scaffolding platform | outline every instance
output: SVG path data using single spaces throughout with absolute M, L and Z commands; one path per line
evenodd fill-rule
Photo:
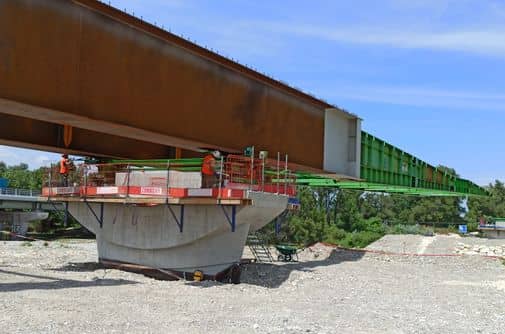
M 198 197 L 194 198 L 142 198 L 128 197 L 122 198 L 100 197 L 88 197 L 86 198 L 82 197 L 60 196 L 54 196 L 50 197 L 39 197 L 39 200 L 53 202 L 79 202 L 102 203 L 134 204 L 143 204 L 147 205 L 151 204 L 156 205 L 168 204 L 175 205 L 252 205 L 252 200 L 247 198 L 239 199 L 228 199 L 206 198 L 202 198 Z

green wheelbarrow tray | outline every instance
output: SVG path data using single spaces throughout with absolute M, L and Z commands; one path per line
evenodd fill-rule
M 295 245 L 281 244 L 277 245 L 275 245 L 275 247 L 279 253 L 278 257 L 278 261 L 290 262 L 293 261 L 293 255 L 295 255 L 296 256 L 296 260 L 298 260 L 298 255 L 297 255 L 298 249 Z

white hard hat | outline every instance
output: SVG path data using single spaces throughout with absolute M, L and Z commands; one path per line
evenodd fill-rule
M 221 156 L 221 152 L 218 150 L 214 150 L 212 153 L 212 155 L 215 157 L 213 158 L 219 159 Z

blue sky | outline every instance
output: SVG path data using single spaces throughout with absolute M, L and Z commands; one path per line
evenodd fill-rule
M 505 1 L 427 0 L 339 1 L 282 1 L 238 0 L 230 1 L 162 0 L 150 1 L 128 0 L 112 0 L 111 4 L 203 45 L 313 94 L 362 117 L 364 129 L 433 164 L 443 164 L 455 168 L 462 176 L 485 185 L 496 178 L 505 180 L 504 131 L 505 127 Z M 40 152 L 22 151 L 0 146 L 0 159 L 12 163 L 26 161 L 33 167 L 54 156 Z

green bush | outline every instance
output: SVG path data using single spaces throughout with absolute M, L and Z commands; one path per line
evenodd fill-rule
M 417 224 L 396 224 L 388 229 L 387 233 L 390 234 L 410 234 L 421 235 L 430 236 L 434 235 L 434 232 L 432 228 L 428 228 Z
M 471 223 L 467 223 L 467 226 L 468 232 L 477 232 L 478 230 L 478 226 L 480 225 L 476 222 L 469 222 Z
M 449 233 L 457 233 L 459 232 L 459 228 L 457 226 L 450 224 L 452 225 L 449 225 L 447 230 L 448 230 Z
M 385 226 L 382 222 L 380 218 L 376 217 L 372 217 L 374 218 L 365 219 L 361 220 L 357 227 L 357 230 L 373 232 L 373 233 L 380 234 L 384 235 L 386 231 L 386 227 Z
M 347 234 L 344 230 L 339 228 L 332 224 L 333 225 L 328 225 L 325 230 L 325 232 L 322 241 L 328 243 L 336 244 L 340 244 L 341 241 L 346 238 Z
M 381 238 L 384 234 L 371 231 L 356 231 L 347 234 L 346 236 L 340 243 L 341 246 L 351 248 L 363 248 L 367 246 L 371 243 Z
M 289 230 L 288 234 L 289 236 L 288 241 L 293 242 L 297 244 L 311 244 L 320 240 L 319 236 L 320 232 L 321 224 L 316 224 L 313 219 L 294 216 L 291 220 L 288 226 Z

